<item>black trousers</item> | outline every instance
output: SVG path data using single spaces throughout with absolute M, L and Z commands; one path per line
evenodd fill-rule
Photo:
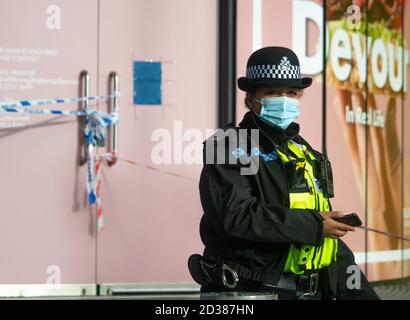
M 306 297 L 306 299 L 315 300 L 329 300 L 333 299 L 340 300 L 380 300 L 380 298 L 374 290 L 363 273 L 354 261 L 354 254 L 343 241 L 339 239 L 338 242 L 338 250 L 336 262 L 327 268 L 320 270 L 319 275 L 319 289 L 320 293 L 313 297 Z M 278 296 L 279 300 L 297 300 L 301 298 L 293 294 L 283 293 L 279 293 Z
M 314 296 L 306 296 L 302 297 L 292 293 L 284 292 L 278 292 L 278 300 L 330 300 L 334 299 L 339 300 L 379 300 L 380 298 L 374 290 L 363 273 L 356 264 L 354 260 L 354 255 L 345 243 L 339 238 L 337 258 L 335 262 L 327 268 L 321 269 L 319 273 L 319 293 Z M 237 288 L 233 290 L 228 290 L 225 288 L 217 287 L 210 285 L 203 285 L 200 292 L 241 291 L 258 292 L 262 289 L 257 285 L 251 285 L 247 283 L 246 285 L 240 285 L 240 281 Z
M 359 269 L 355 263 L 354 259 L 354 255 L 352 252 L 342 240 L 339 240 L 338 246 L 339 246 L 335 267 L 337 276 L 337 282 L 336 299 L 341 300 L 379 300 L 380 298 L 375 291 L 368 281 L 366 277 L 360 269 L 360 277 L 356 277 L 360 279 L 360 284 L 355 283 L 352 289 L 352 280 L 354 276 L 352 270 Z

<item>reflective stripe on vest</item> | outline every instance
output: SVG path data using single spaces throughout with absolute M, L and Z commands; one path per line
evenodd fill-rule
M 290 208 L 308 209 L 312 209 L 320 211 L 329 211 L 329 204 L 328 199 L 324 197 L 321 191 L 319 182 L 314 176 L 313 168 L 310 162 L 305 160 L 309 157 L 312 162 L 316 158 L 306 147 L 289 140 L 288 145 L 289 150 L 297 157 L 285 154 L 278 149 L 278 153 L 284 164 L 292 160 L 299 159 L 296 168 L 304 167 L 304 177 L 308 183 L 309 192 L 289 192 L 290 202 Z M 305 270 L 320 269 L 328 265 L 336 260 L 337 248 L 337 239 L 324 237 L 321 246 L 317 247 L 303 244 L 297 247 L 293 244 L 291 244 L 285 264 L 284 269 L 285 272 L 291 272 L 295 274 L 303 274 Z

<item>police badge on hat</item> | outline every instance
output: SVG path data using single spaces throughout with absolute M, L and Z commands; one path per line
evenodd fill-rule
M 280 64 L 280 68 L 285 71 L 288 71 L 291 67 L 291 65 L 287 57 L 283 57 Z

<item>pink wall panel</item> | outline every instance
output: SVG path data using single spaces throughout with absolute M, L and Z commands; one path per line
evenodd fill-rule
M 216 116 L 217 1 L 188 0 L 168 1 L 164 0 L 140 1 L 129 0 L 115 1 L 102 0 L 101 4 L 100 55 L 100 92 L 106 91 L 106 77 L 111 70 L 116 70 L 120 76 L 121 105 L 120 144 L 120 157 L 134 161 L 139 165 L 133 165 L 121 161 L 105 173 L 106 182 L 103 187 L 104 209 L 106 213 L 106 229 L 98 235 L 98 282 L 163 282 L 192 281 L 186 266 L 189 255 L 203 250 L 199 235 L 199 222 L 202 212 L 199 198 L 198 183 L 202 164 L 154 164 L 151 158 L 151 150 L 157 143 L 151 139 L 152 132 L 161 128 L 169 131 L 172 139 L 173 156 L 179 144 L 186 148 L 190 141 L 180 142 L 173 127 L 181 125 L 183 135 L 189 129 L 196 129 L 202 137 L 193 142 L 199 149 L 198 157 L 202 160 L 202 141 L 206 136 L 206 129 L 216 128 Z M 163 106 L 133 105 L 132 59 L 163 61 Z
M 0 113 L 0 146 L 2 153 L 0 160 L 0 214 L 0 284 L 43 283 L 47 281 L 67 283 L 93 283 L 95 279 L 95 238 L 93 234 L 93 217 L 85 201 L 85 167 L 77 167 L 78 135 L 78 124 L 75 118 L 33 115 L 15 115 Z M 0 2 L 0 17 L 3 27 L 0 31 L 0 46 L 3 51 L 0 61 L 1 78 L 0 83 L 0 100 L 19 99 L 68 98 L 78 96 L 78 79 L 80 71 L 87 68 L 93 80 L 97 78 L 97 1 L 39 1 L 5 0 Z M 52 13 L 46 13 L 50 5 L 56 5 L 60 11 L 61 29 L 49 29 L 47 23 Z M 6 50 L 20 50 L 41 49 L 54 50 L 51 56 L 34 53 L 5 54 Z M 56 83 L 27 86 L 23 78 L 47 79 Z M 78 109 L 78 104 L 58 106 L 59 109 Z M 58 83 L 58 79 L 69 80 L 69 84 Z M 95 82 L 91 89 L 91 95 L 96 93 Z M 18 124 L 20 128 L 9 128 L 6 126 Z

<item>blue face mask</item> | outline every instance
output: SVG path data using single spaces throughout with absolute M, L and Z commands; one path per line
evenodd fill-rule
M 260 101 L 256 100 L 262 104 L 261 113 L 260 111 L 259 117 L 266 122 L 272 125 L 275 125 L 285 130 L 300 114 L 299 109 L 299 100 L 295 99 L 284 96 L 279 96 L 281 97 L 265 98 Z

